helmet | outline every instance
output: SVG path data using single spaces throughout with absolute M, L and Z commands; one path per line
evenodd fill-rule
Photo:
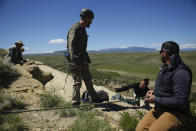
M 16 44 L 14 45 L 19 45 L 24 46 L 23 42 L 22 41 L 18 41 L 14 43 Z
M 172 54 L 179 54 L 179 46 L 176 42 L 172 41 L 167 41 L 163 43 L 161 48 L 160 53 L 163 51 L 167 51 L 171 57 Z
M 80 16 L 82 19 L 88 17 L 92 19 L 94 19 L 94 15 L 93 11 L 87 8 L 83 8 L 85 9 L 82 9 L 81 13 L 80 11 Z
M 149 78 L 146 78 L 142 80 L 144 81 L 146 85 L 149 85 Z

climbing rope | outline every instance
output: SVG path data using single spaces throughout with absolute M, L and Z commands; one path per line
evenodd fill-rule
M 121 102 L 119 101 L 113 101 L 111 102 L 97 103 L 88 104 L 82 105 L 66 106 L 60 107 L 47 108 L 35 109 L 27 110 L 23 110 L 9 111 L 4 111 L 1 113 L 16 113 L 31 112 L 43 111 L 52 110 L 62 109 L 71 108 L 76 108 L 83 107 L 92 106 L 96 106 L 106 104 L 112 104 L 117 102 Z

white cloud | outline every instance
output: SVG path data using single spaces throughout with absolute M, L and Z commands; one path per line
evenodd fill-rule
M 55 51 L 46 51 L 43 53 L 53 53 Z
M 125 48 L 129 48 L 126 46 L 121 46 L 120 48 L 124 49 Z
M 187 48 L 196 48 L 196 44 L 181 44 L 181 47 L 182 49 Z
M 62 44 L 66 43 L 66 40 L 62 39 L 52 39 L 54 40 L 50 40 L 49 43 L 50 44 Z
M 144 44 L 139 46 L 142 46 L 140 47 L 154 48 L 158 50 L 160 50 L 162 44 Z M 181 44 L 179 45 L 181 49 L 188 48 L 196 48 L 196 44 Z
M 161 46 L 161 44 L 159 42 L 158 44 L 154 43 L 152 44 L 141 44 L 131 45 L 133 46 L 140 47 L 151 48 L 155 48 L 156 50 L 160 50 Z

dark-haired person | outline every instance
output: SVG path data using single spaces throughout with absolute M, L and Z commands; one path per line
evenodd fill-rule
M 82 11 L 80 13 L 80 21 L 73 25 L 70 29 L 67 36 L 67 48 L 70 55 L 70 61 L 69 59 L 71 74 L 72 76 L 74 81 L 73 88 L 73 94 L 72 98 L 73 102 L 72 105 L 79 105 L 80 103 L 80 90 L 82 83 L 82 79 L 83 79 L 86 86 L 88 92 L 91 98 L 92 102 L 97 103 L 102 102 L 102 101 L 98 96 L 93 86 L 91 74 L 89 70 L 89 63 L 91 62 L 87 52 L 86 50 L 87 46 L 88 36 L 86 31 L 86 27 L 90 28 L 90 24 L 91 25 L 94 18 L 94 14 L 92 10 L 88 9 L 82 9 Z
M 189 98 L 191 89 L 192 79 L 192 73 L 189 67 L 186 65 L 184 63 L 179 55 L 179 47 L 177 43 L 172 41 L 163 42 L 160 52 L 163 64 L 160 69 L 160 71 L 157 78 L 155 86 L 155 89 L 153 90 L 148 91 L 147 94 L 146 100 L 155 104 L 154 108 L 151 109 L 143 118 L 138 124 L 136 128 L 136 131 L 146 131 L 144 130 L 153 131 L 179 131 L 184 128 L 183 127 L 185 123 L 185 122 L 188 118 L 190 111 L 190 105 Z
M 136 102 L 137 102 L 137 106 L 140 107 L 140 97 L 144 97 L 149 90 L 148 86 L 149 84 L 149 79 L 144 79 L 139 82 L 132 84 L 124 86 L 120 88 L 115 88 L 116 93 L 117 92 L 120 92 L 128 90 L 132 88 L 134 92 L 135 103 Z M 145 105 L 141 107 L 147 108 L 145 109 L 149 109 L 149 102 L 145 101 L 144 100 Z

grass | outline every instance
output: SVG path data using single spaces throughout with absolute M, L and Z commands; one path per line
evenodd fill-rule
M 135 129 L 140 119 L 143 119 L 141 118 L 145 115 L 143 113 L 137 110 L 136 109 L 136 114 L 133 116 L 132 116 L 127 112 L 123 112 L 123 113 L 119 121 L 119 125 L 123 130 L 124 131 L 135 131 Z
M 24 131 L 28 129 L 28 127 L 26 123 L 16 114 L 6 114 L 2 112 L 0 112 L 0 131 Z M 3 108 L 2 109 L 1 111 L 5 110 L 6 111 L 13 109 L 23 109 L 25 108 L 25 104 L 22 102 L 14 100 L 6 97 L 1 94 L 0 97 L 0 103 L 2 103 L 7 99 L 9 100 L 10 99 L 11 103 L 7 106 Z
M 26 131 L 28 129 L 27 125 L 23 122 L 21 118 L 20 118 L 15 114 L 0 114 L 0 131 Z
M 80 112 L 79 115 L 79 117 L 75 122 L 67 131 L 115 131 L 115 129 L 114 129 L 110 126 L 108 121 L 106 121 L 97 117 L 91 112 Z

